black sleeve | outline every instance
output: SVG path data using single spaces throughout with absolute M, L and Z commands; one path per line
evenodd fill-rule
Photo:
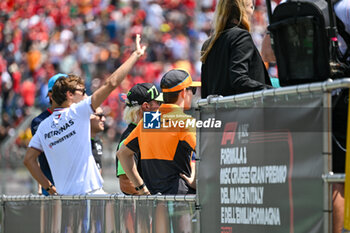
M 260 90 L 267 88 L 271 88 L 271 87 L 255 80 L 249 77 L 249 72 L 251 59 L 256 51 L 254 43 L 248 31 L 243 31 L 231 42 L 231 49 L 232 51 L 230 61 L 230 78 L 232 87 L 236 93 L 242 93 Z
M 206 75 L 207 75 L 205 71 L 204 72 L 204 68 L 205 64 L 203 63 L 201 67 L 201 79 L 202 83 L 201 94 L 201 98 L 206 98 L 208 95 L 207 86 L 206 88 L 207 84 L 207 79 Z M 205 41 L 202 46 L 201 51 L 201 55 L 208 46 L 210 41 L 210 40 L 211 39 L 209 39 Z
M 33 136 L 36 132 L 40 123 L 42 122 L 36 118 L 34 118 L 31 123 L 31 132 Z
M 140 153 L 139 142 L 138 143 L 138 139 L 137 137 L 133 139 L 125 146 L 127 147 L 136 153 Z

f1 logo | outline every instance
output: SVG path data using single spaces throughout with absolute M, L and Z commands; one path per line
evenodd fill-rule
M 226 123 L 225 126 L 222 138 L 221 145 L 226 145 L 228 140 L 229 142 L 230 140 L 230 144 L 234 144 L 235 134 L 236 134 L 237 122 L 228 122 L 230 123 Z

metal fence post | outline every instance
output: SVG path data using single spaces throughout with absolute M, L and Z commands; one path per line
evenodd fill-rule
M 324 108 L 323 115 L 323 145 L 324 167 L 324 174 L 329 174 L 330 171 L 332 171 L 332 150 L 331 146 L 332 146 L 331 124 L 332 112 L 331 113 L 332 102 L 331 93 L 327 90 L 323 95 L 323 110 Z M 324 222 L 324 233 L 332 233 L 332 185 L 328 181 L 324 181 Z

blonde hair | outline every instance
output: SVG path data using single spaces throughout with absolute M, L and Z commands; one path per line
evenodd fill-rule
M 238 27 L 245 29 L 250 32 L 250 24 L 245 8 L 245 0 L 219 0 L 216 7 L 214 19 L 214 28 L 213 33 L 209 41 L 208 47 L 207 45 L 203 52 L 202 50 L 201 59 L 202 63 L 205 63 L 207 57 L 214 44 L 229 23 L 236 23 Z
M 133 107 L 126 106 L 123 113 L 123 119 L 127 124 L 134 123 L 138 123 L 140 119 L 140 111 L 142 111 L 140 104 L 135 106 L 131 106 Z

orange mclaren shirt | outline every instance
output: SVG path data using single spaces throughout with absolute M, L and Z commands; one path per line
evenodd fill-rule
M 142 119 L 137 126 L 127 138 L 124 143 L 127 147 L 135 152 L 140 152 L 141 156 L 141 165 L 143 173 L 143 178 L 148 188 L 152 194 L 160 193 L 165 194 L 182 194 L 195 193 L 195 190 L 191 189 L 179 175 L 181 173 L 190 176 L 191 170 L 191 157 L 196 145 L 196 138 L 195 129 L 193 125 L 194 120 L 191 116 L 184 114 L 183 110 L 177 105 L 173 104 L 162 104 L 159 109 L 161 116 L 161 129 L 144 129 Z

